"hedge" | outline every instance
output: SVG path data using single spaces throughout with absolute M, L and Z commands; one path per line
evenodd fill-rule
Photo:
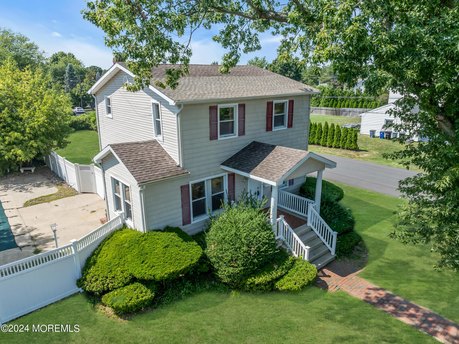
M 248 291 L 270 291 L 274 290 L 274 286 L 275 282 L 288 273 L 294 264 L 295 258 L 289 255 L 285 251 L 281 250 L 274 258 L 273 261 L 268 263 L 265 267 L 255 274 L 251 276 L 243 283 L 242 288 Z
M 102 298 L 102 303 L 107 306 L 111 308 L 118 314 L 129 313 L 137 311 L 142 309 L 149 305 L 152 301 L 154 297 L 154 292 L 149 288 L 140 283 L 136 282 L 129 285 L 112 291 L 106 294 Z
M 211 219 L 210 229 L 206 235 L 206 240 L 207 244 L 206 253 L 215 271 L 216 276 L 223 282 L 234 287 L 240 287 L 246 279 L 271 261 L 277 252 L 276 242 L 274 234 L 268 220 L 266 213 L 255 207 L 251 207 L 243 203 L 238 203 L 234 205 L 226 205 L 224 210 L 218 217 Z
M 321 216 L 330 227 L 340 235 L 353 231 L 355 224 L 355 220 L 352 214 L 351 210 L 345 207 L 338 202 L 326 199 L 321 202 L 320 213 Z
M 344 197 L 344 193 L 343 189 L 332 183 L 322 179 L 322 192 L 321 199 L 322 201 L 327 200 L 338 202 Z M 317 178 L 308 176 L 305 181 L 301 187 L 299 192 L 301 196 L 314 200 L 315 196 L 315 191 Z
M 348 128 L 342 128 L 337 125 L 333 124 L 329 125 L 326 121 L 323 126 L 322 123 L 311 123 L 311 129 L 309 134 L 308 143 L 310 144 L 314 144 L 332 148 L 338 148 L 350 150 L 359 150 L 358 141 L 358 136 L 359 132 L 357 130 Z
M 78 116 L 72 116 L 69 123 L 70 127 L 74 129 L 75 130 L 97 130 L 97 126 L 95 110 L 82 115 Z
M 354 231 L 338 236 L 337 243 L 336 251 L 336 255 L 339 257 L 343 257 L 351 255 L 353 253 L 355 246 L 357 246 L 362 240 L 361 236 L 357 233 Z
M 286 274 L 275 283 L 275 289 L 282 291 L 298 291 L 314 281 L 317 275 L 317 271 L 316 267 L 312 264 L 302 259 L 296 258 L 292 267 L 287 274 Z
M 179 277 L 197 267 L 201 261 L 203 250 L 191 237 L 177 228 L 168 228 L 164 231 L 152 231 L 143 233 L 130 229 L 124 229 L 117 231 L 103 242 L 88 259 L 83 270 L 82 278 L 78 281 L 78 285 L 86 291 L 99 295 L 127 285 L 135 279 L 140 280 L 162 282 Z

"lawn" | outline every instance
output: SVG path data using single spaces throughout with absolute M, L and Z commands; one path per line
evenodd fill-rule
M 38 343 L 208 343 L 366 343 L 434 343 L 433 339 L 363 302 L 342 293 L 327 293 L 315 287 L 311 287 L 299 293 L 277 293 L 255 294 L 220 292 L 201 292 L 182 300 L 136 316 L 127 321 L 123 321 L 108 317 L 92 306 L 83 295 L 77 295 L 16 320 L 13 324 L 79 324 L 80 333 L 45 333 L 0 334 L 0 342 L 17 343 L 31 342 Z
M 92 163 L 92 158 L 99 152 L 99 148 L 98 135 L 96 131 L 88 130 L 81 130 L 71 133 L 68 137 L 69 144 L 64 148 L 56 151 L 59 155 L 74 163 L 84 164 L 88 164 Z
M 394 141 L 388 140 L 383 140 L 376 138 L 371 139 L 368 135 L 360 135 L 359 133 L 358 142 L 360 150 L 356 151 L 324 147 L 316 145 L 310 145 L 308 150 L 321 154 L 328 154 L 340 156 L 348 158 L 364 160 L 376 163 L 397 167 L 403 167 L 403 165 L 396 161 L 390 160 L 383 157 L 383 153 L 391 153 L 403 149 L 403 146 Z M 320 122 L 324 123 L 326 120 L 329 124 L 333 123 L 341 125 L 348 123 L 360 123 L 360 117 L 355 117 L 324 115 L 311 115 L 311 122 Z
M 356 231 L 363 237 L 369 253 L 369 262 L 360 276 L 409 300 L 429 308 L 454 321 L 459 322 L 459 273 L 448 271 L 439 272 L 433 269 L 436 259 L 430 252 L 429 248 L 424 246 L 407 246 L 389 238 L 389 233 L 394 229 L 393 224 L 395 217 L 394 213 L 401 201 L 396 198 L 373 192 L 342 185 L 345 192 L 345 196 L 342 202 L 351 209 L 356 219 Z

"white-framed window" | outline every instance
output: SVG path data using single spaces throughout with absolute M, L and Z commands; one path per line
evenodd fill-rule
M 287 128 L 287 122 L 288 106 L 288 102 L 287 100 L 283 100 L 281 101 L 274 101 L 273 104 L 273 130 L 276 130 L 283 129 Z
M 108 117 L 112 118 L 112 111 L 111 98 L 107 96 L 106 98 L 105 96 L 105 105 L 106 113 L 106 117 Z
M 233 137 L 237 136 L 237 126 L 238 108 L 237 104 L 229 104 L 225 105 L 218 105 L 218 135 L 219 139 Z
M 132 202 L 131 198 L 130 187 L 127 185 L 112 177 L 113 195 L 114 208 L 115 212 L 124 212 L 125 219 L 132 222 Z
M 152 103 L 152 114 L 153 118 L 154 130 L 155 137 L 161 139 L 162 137 L 162 127 L 161 114 L 160 107 L 159 103 L 153 102 Z
M 190 183 L 191 213 L 193 221 L 201 220 L 208 217 L 208 214 L 217 212 L 222 208 L 223 204 L 226 200 L 226 196 L 227 174 L 223 175 L 220 175 L 197 181 Z

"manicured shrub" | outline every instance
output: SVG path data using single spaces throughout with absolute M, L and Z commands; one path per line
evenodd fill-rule
M 353 129 L 348 129 L 347 132 L 345 146 L 344 148 L 350 150 L 352 150 L 353 132 Z
M 344 196 L 344 192 L 341 188 L 334 184 L 325 180 L 322 180 L 322 192 L 321 199 L 322 201 L 327 200 L 334 202 L 339 202 Z M 301 196 L 311 199 L 315 199 L 316 178 L 308 176 L 303 184 L 300 188 L 299 192 Z
M 285 251 L 281 250 L 274 258 L 274 259 L 258 272 L 247 279 L 243 284 L 242 288 L 248 291 L 269 291 L 274 290 L 274 285 L 276 281 L 286 274 L 292 267 L 294 263 L 295 259 L 293 256 L 288 255 Z
M 355 224 L 355 220 L 350 209 L 347 208 L 335 201 L 328 199 L 322 199 L 321 204 L 320 211 L 320 215 L 325 221 L 334 231 L 338 232 L 338 235 L 348 233 L 353 231 Z
M 358 136 L 359 132 L 357 130 L 353 130 L 352 145 L 352 149 L 355 150 L 359 150 L 358 141 Z
M 349 129 L 347 128 L 341 128 L 340 148 L 345 149 L 346 149 L 346 144 L 347 136 Z
M 338 125 L 336 125 L 335 130 L 334 138 L 333 143 L 333 147 L 336 148 L 340 148 L 341 131 L 341 127 Z
M 354 249 L 362 240 L 361 236 L 357 233 L 355 231 L 351 231 L 351 232 L 341 235 L 339 235 L 337 239 L 336 254 L 339 257 L 345 257 L 350 255 L 353 253 Z
M 327 147 L 333 147 L 333 143 L 335 132 L 335 125 L 333 122 L 330 126 L 328 133 L 327 142 Z
M 141 310 L 147 306 L 151 303 L 154 297 L 154 293 L 148 288 L 140 283 L 136 282 L 121 288 L 116 289 L 106 294 L 102 298 L 102 303 L 107 306 L 111 308 L 118 314 L 129 313 Z
M 314 144 L 318 145 L 319 143 L 320 145 L 321 136 L 322 138 L 323 127 L 322 123 L 318 123 L 317 125 L 315 138 L 314 139 Z
M 83 115 L 77 116 L 71 116 L 69 126 L 75 130 L 97 130 L 97 127 L 95 111 L 91 111 Z
M 315 139 L 317 127 L 317 124 L 312 122 L 310 123 L 309 140 L 309 144 L 313 144 L 315 143 Z
M 215 271 L 216 276 L 223 282 L 235 287 L 240 287 L 247 278 L 271 261 L 278 251 L 276 247 L 276 242 L 275 237 L 268 220 L 267 215 L 258 208 L 249 206 L 243 203 L 239 203 L 235 205 L 226 205 L 223 212 L 216 218 L 211 219 L 210 229 L 206 235 L 206 240 L 207 244 L 206 253 Z
M 329 127 L 328 122 L 324 122 L 326 123 L 324 124 L 320 141 L 319 145 L 320 144 L 322 146 L 326 146 L 327 144 L 328 135 Z
M 78 281 L 78 285 L 86 291 L 99 295 L 127 285 L 135 279 L 149 281 L 162 282 L 179 277 L 197 267 L 203 254 L 201 247 L 189 236 L 178 228 L 166 228 L 165 231 L 154 231 L 143 233 L 129 229 L 124 229 L 117 231 L 100 245 L 87 261 L 83 270 L 82 278 Z
M 286 274 L 275 283 L 275 288 L 280 291 L 298 291 L 314 281 L 317 275 L 317 271 L 316 267 L 312 264 L 304 260 L 296 258 L 293 267 L 289 270 L 290 271 Z

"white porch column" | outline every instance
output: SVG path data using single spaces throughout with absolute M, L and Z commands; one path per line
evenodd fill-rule
M 322 191 L 322 180 L 323 170 L 318 170 L 320 171 L 317 171 L 316 188 L 315 191 L 315 207 L 318 213 L 320 214 L 321 193 Z
M 270 211 L 270 216 L 271 224 L 274 225 L 277 219 L 277 213 L 278 193 L 278 186 L 276 185 L 277 186 L 272 186 L 271 196 Z

